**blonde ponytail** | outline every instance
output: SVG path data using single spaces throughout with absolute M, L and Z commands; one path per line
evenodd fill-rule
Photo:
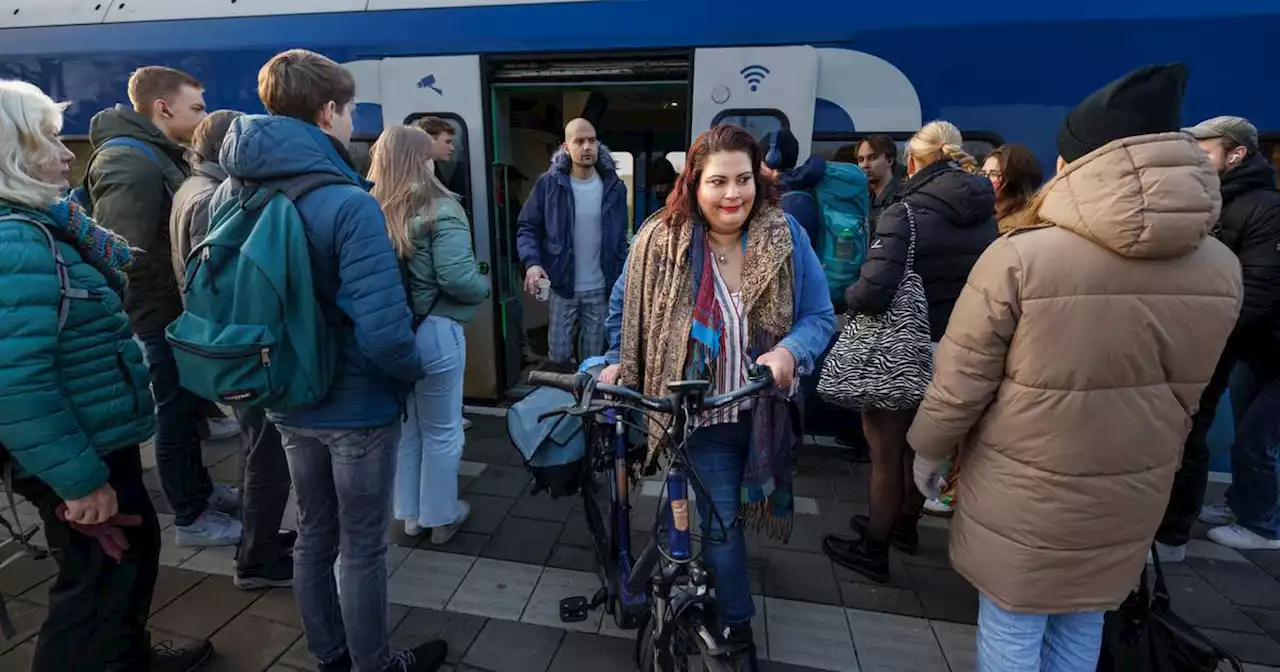
M 961 169 L 971 173 L 976 173 L 979 169 L 979 165 L 975 158 L 966 152 L 961 145 L 953 144 L 947 144 L 942 147 L 944 156 L 949 160 L 956 163 Z

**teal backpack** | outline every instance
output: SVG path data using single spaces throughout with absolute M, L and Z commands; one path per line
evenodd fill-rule
M 817 248 L 833 302 L 843 303 L 845 289 L 856 281 L 866 254 L 869 237 L 868 222 L 870 205 L 869 188 L 865 173 L 855 164 L 827 161 L 823 179 L 811 192 L 821 212 L 822 226 Z
M 212 214 L 208 236 L 188 254 L 185 281 L 185 308 L 183 314 L 166 328 L 166 336 L 173 349 L 183 386 L 202 398 L 233 405 L 280 411 L 316 404 L 326 396 L 340 366 L 342 339 L 326 321 L 314 292 L 311 259 L 303 222 L 294 204 L 303 194 L 325 185 L 347 182 L 338 176 L 315 175 L 277 185 L 243 185 L 233 182 L 240 196 L 223 204 Z

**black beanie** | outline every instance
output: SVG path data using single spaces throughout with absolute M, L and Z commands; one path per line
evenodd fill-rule
M 1068 164 L 1116 139 L 1165 132 L 1177 132 L 1181 127 L 1181 106 L 1189 73 L 1184 63 L 1144 66 L 1110 83 L 1087 97 L 1066 116 L 1055 142 L 1060 155 Z

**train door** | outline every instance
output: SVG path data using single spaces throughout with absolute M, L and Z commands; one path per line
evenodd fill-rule
M 492 279 L 489 271 L 492 266 L 486 160 L 480 56 L 476 55 L 385 59 L 380 62 L 379 83 L 384 127 L 407 123 L 425 116 L 433 116 L 447 121 L 455 130 L 453 154 L 449 161 L 438 162 L 438 175 L 448 188 L 460 195 L 471 220 L 474 248 L 481 272 Z M 465 397 L 491 399 L 499 398 L 497 351 L 499 346 L 492 302 L 488 300 L 477 310 L 474 319 L 465 327 L 467 351 L 463 393 Z
M 786 127 L 796 136 L 800 149 L 800 161 L 808 157 L 812 138 L 817 90 L 819 60 L 817 50 L 809 46 L 709 48 L 695 50 L 693 74 L 692 138 L 718 123 L 733 123 L 743 126 L 758 138 L 773 130 Z

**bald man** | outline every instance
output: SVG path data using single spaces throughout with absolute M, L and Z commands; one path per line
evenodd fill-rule
M 525 290 L 536 295 L 543 280 L 550 280 L 549 358 L 554 364 L 567 365 L 574 363 L 575 331 L 577 335 L 577 361 L 603 354 L 606 348 L 604 322 L 607 315 L 608 292 L 620 274 L 627 254 L 627 194 L 607 147 L 598 142 L 594 125 L 583 119 L 574 119 L 565 127 L 565 140 L 552 158 L 549 170 L 540 176 L 518 218 L 517 246 L 520 258 L 526 269 Z

